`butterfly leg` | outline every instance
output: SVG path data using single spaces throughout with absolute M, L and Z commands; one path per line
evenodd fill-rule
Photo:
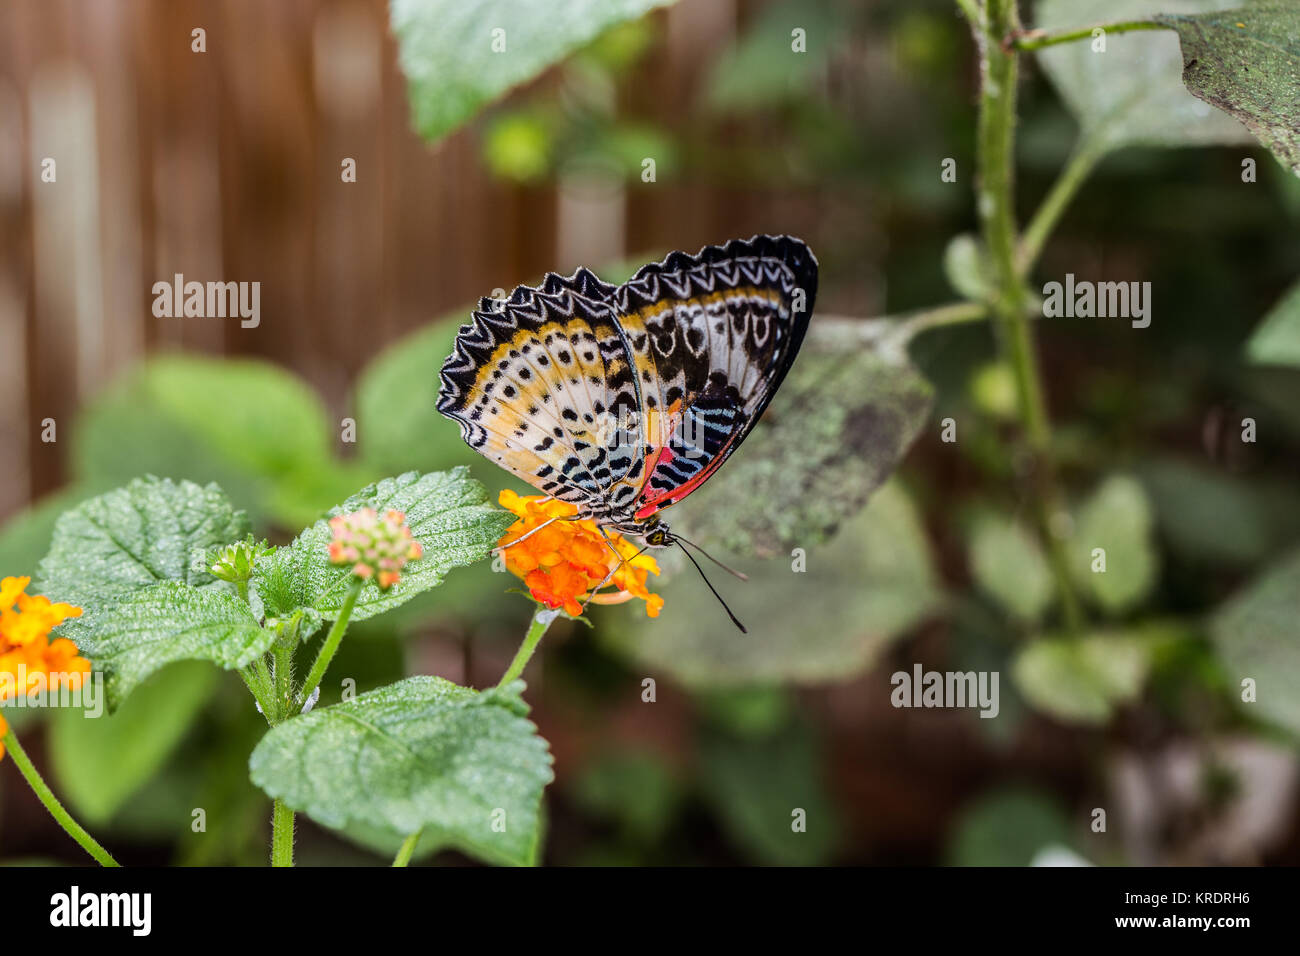
M 631 559 L 624 558 L 614 545 L 603 526 L 597 526 L 607 546 L 618 560 L 602 581 L 594 588 L 589 591 L 587 598 L 581 606 L 584 611 L 596 593 L 609 583 L 621 567 Z M 637 557 L 647 549 L 648 545 L 641 548 L 633 558 Z
M 493 548 L 491 553 L 497 554 L 525 540 L 546 527 L 555 521 L 562 520 L 560 516 L 549 518 L 549 519 L 508 544 L 504 546 L 500 546 Z

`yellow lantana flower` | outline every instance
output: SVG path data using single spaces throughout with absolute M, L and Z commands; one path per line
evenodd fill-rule
M 538 495 L 522 496 L 507 488 L 500 493 L 499 504 L 522 519 L 511 527 L 498 542 L 507 570 L 521 578 L 534 599 L 550 608 L 562 608 L 571 615 L 581 615 L 585 603 L 615 604 L 638 598 L 644 601 L 648 617 L 657 617 L 664 603 L 663 598 L 647 591 L 647 575 L 659 575 L 658 562 L 614 530 L 603 534 L 593 519 L 576 520 L 577 506 Z M 608 577 L 611 590 L 588 594 Z
M 50 692 L 65 687 L 70 690 L 77 690 L 91 669 L 90 662 L 80 656 L 74 642 L 64 638 L 49 640 L 49 632 L 64 620 L 81 615 L 82 609 L 67 604 L 50 602 L 47 597 L 27 595 L 25 591 L 30 582 L 29 577 L 5 577 L 0 583 L 0 704 L 32 692 L 42 684 Z M 7 733 L 7 724 L 0 714 L 0 737 Z M 0 758 L 4 757 L 4 747 L 0 744 Z

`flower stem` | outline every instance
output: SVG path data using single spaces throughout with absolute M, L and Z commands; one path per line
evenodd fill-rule
M 1101 28 L 1108 34 L 1119 34 L 1133 31 L 1171 29 L 1166 25 L 1147 20 L 1135 20 L 1100 24 L 1052 33 L 1041 29 L 1024 31 L 1017 29 L 1007 34 L 1003 45 L 1007 48 L 1022 51 L 1029 51 L 1060 44 L 1091 38 L 1094 30 Z
M 19 743 L 11 727 L 3 737 L 3 742 L 19 771 L 37 796 L 55 820 L 76 841 L 103 867 L 119 867 L 118 863 L 68 812 L 49 788 Z
M 400 847 L 392 864 L 393 868 L 402 868 L 407 867 L 420 838 L 423 832 L 423 827 L 408 836 Z
M 539 608 L 533 617 L 528 630 L 518 651 L 497 686 L 501 687 L 520 677 L 550 624 L 558 615 L 558 610 Z
M 271 864 L 274 867 L 292 867 L 294 863 L 294 846 L 295 816 L 294 811 L 277 798 L 273 804 Z
M 364 583 L 363 579 L 355 578 L 348 591 L 338 614 L 305 680 L 299 695 L 295 702 L 295 707 L 299 708 L 309 699 L 321 681 L 346 632 L 348 622 Z
M 1031 458 L 1037 519 L 1062 602 L 1066 628 L 1073 632 L 1079 629 L 1080 609 L 1070 576 L 1064 538 L 1066 514 L 1057 485 L 1051 451 L 1051 432 L 1033 332 L 1025 313 L 1029 295 L 1016 263 L 1016 232 L 1013 203 L 1013 165 L 1019 54 L 1002 46 L 1000 38 L 1018 33 L 1020 27 L 1016 0 L 988 0 L 972 23 L 981 56 L 981 95 L 978 125 L 979 209 L 985 241 L 992 260 L 996 290 L 992 304 L 1001 352 L 1013 372 L 1018 395 L 1022 426 Z

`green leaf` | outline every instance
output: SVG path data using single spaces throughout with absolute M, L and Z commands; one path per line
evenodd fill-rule
M 1154 540 L 1154 515 L 1142 485 L 1132 477 L 1117 475 L 1108 478 L 1079 508 L 1071 544 L 1071 569 L 1076 580 L 1098 605 L 1114 614 L 1130 609 L 1147 596 L 1155 582 L 1158 572 L 1158 555 Z M 1098 547 L 1105 550 L 1105 571 L 1094 572 L 1092 552 Z
M 1180 15 L 1166 3 L 1156 20 L 1177 30 L 1182 45 L 1183 83 L 1194 96 L 1234 116 L 1284 163 L 1300 176 L 1300 12 L 1293 0 L 1259 0 L 1227 11 L 1197 15 Z
M 1070 826 L 1064 811 L 1056 800 L 1045 794 L 1022 788 L 1006 788 L 983 795 L 960 814 L 949 850 L 949 863 L 958 866 L 1027 866 L 1044 846 L 1070 845 Z
M 1108 721 L 1117 706 L 1137 699 L 1148 672 L 1153 641 L 1166 633 L 1163 629 L 1148 628 L 1143 630 L 1093 634 L 1079 638 L 1043 638 L 1026 645 L 1018 654 L 1012 666 L 1012 673 L 1017 687 L 1028 702 L 1039 710 L 1068 723 L 1100 725 Z
M 953 289 L 968 300 L 983 302 L 992 298 L 994 288 L 992 264 L 982 242 L 972 234 L 962 233 L 952 238 L 944 250 L 943 265 L 945 275 Z
M 1300 697 L 1295 690 L 1300 683 L 1300 552 L 1295 552 L 1265 572 L 1215 612 L 1210 625 L 1211 638 L 1228 671 L 1233 689 L 1239 693 L 1241 679 L 1252 678 L 1256 685 L 1257 702 L 1247 708 L 1256 709 L 1267 719 L 1300 735 Z
M 8 518 L 0 528 L 0 576 L 24 576 L 32 574 L 42 557 L 49 551 L 54 528 L 60 516 L 90 496 L 84 486 L 73 485 L 46 496 Z
M 587 813 L 596 817 L 615 821 L 624 835 L 640 843 L 652 843 L 661 839 L 673 825 L 684 796 L 683 787 L 663 758 L 648 749 L 605 754 L 587 766 L 571 787 L 571 798 Z
M 675 509 L 670 524 L 680 524 L 690 540 L 718 544 L 734 553 L 759 555 L 788 554 L 792 547 L 807 548 L 828 540 L 845 520 L 859 513 L 869 497 L 897 467 L 927 419 L 932 399 L 932 387 L 900 356 L 885 356 L 851 341 L 852 334 L 839 330 L 811 336 L 756 430 L 717 475 Z
M 1087 134 L 1103 135 L 1111 149 L 1132 145 L 1187 146 L 1250 142 L 1241 124 L 1193 97 L 1178 79 L 1184 61 L 1176 38 L 1162 30 L 1107 34 L 1105 52 L 1094 52 L 1091 39 L 1056 45 L 1037 51 L 1038 61 Z M 1114 21 L 1130 21 L 1161 13 L 1196 14 L 1233 5 L 1238 0 L 1093 0 L 1083 5 L 1074 0 L 1041 0 L 1036 6 L 1036 27 L 1052 31 Z
M 439 842 L 492 862 L 529 866 L 537 860 L 541 793 L 553 777 L 548 747 L 526 716 L 527 708 L 519 696 L 523 685 L 479 693 L 435 677 L 411 677 L 343 703 L 289 719 L 269 731 L 250 757 L 251 778 L 264 791 L 327 827 L 342 828 L 354 823 L 367 824 L 405 835 L 426 828 Z
M 168 581 L 134 590 L 113 601 L 90 608 L 82 617 L 66 621 L 58 631 L 75 642 L 83 655 L 107 675 L 106 686 L 110 711 L 115 709 L 143 681 L 166 664 L 181 660 L 206 660 L 228 669 L 242 668 L 268 650 L 277 633 L 259 626 L 248 604 L 230 592 L 216 587 L 198 588 L 176 581 Z
M 165 355 L 142 364 L 93 401 L 79 417 L 73 431 L 72 458 L 75 473 L 85 479 L 122 483 L 144 472 L 202 481 L 216 481 L 233 497 L 260 515 L 271 513 L 287 523 L 309 509 L 304 523 L 338 500 L 336 496 L 295 498 L 284 491 L 311 492 L 347 466 L 332 459 L 333 441 L 323 404 L 305 382 L 269 362 Z M 360 481 L 351 474 L 343 490 L 357 487 Z
M 357 388 L 358 451 L 364 460 L 385 475 L 413 468 L 423 472 L 439 471 L 463 464 L 481 464 L 484 460 L 463 442 L 457 424 L 435 411 L 439 384 L 437 371 L 450 353 L 460 325 L 469 318 L 470 307 L 465 307 L 396 342 L 365 366 Z
M 848 45 L 851 29 L 843 7 L 836 4 L 808 3 L 804 0 L 785 0 L 764 7 L 736 43 L 716 59 L 708 79 L 707 102 L 712 110 L 739 113 L 761 112 L 815 93 L 835 55 Z M 801 52 L 793 50 L 792 30 L 803 29 L 807 49 Z
M 1258 476 L 1248 480 L 1174 458 L 1160 458 L 1141 463 L 1136 469 L 1155 506 L 1161 536 L 1171 549 L 1195 564 L 1217 563 L 1235 566 L 1250 566 L 1280 551 L 1300 536 L 1300 495 L 1293 481 L 1272 481 Z
M 1001 517 L 983 514 L 974 523 L 969 546 L 969 559 L 973 576 L 980 588 L 1019 620 L 1037 622 L 1054 600 L 1055 592 L 1053 577 L 1037 538 L 1020 524 Z
M 750 633 L 740 634 L 689 565 L 662 587 L 652 582 L 652 590 L 663 594 L 667 603 L 657 619 L 633 618 L 625 606 L 606 611 L 618 629 L 601 632 L 618 649 L 647 666 L 665 671 L 692 687 L 789 682 L 848 681 L 869 667 L 886 647 L 939 606 L 940 598 L 924 532 L 909 498 L 900 486 L 889 483 L 873 497 L 871 504 L 825 544 L 808 546 L 802 559 L 790 555 L 763 561 L 734 562 L 751 577 L 743 583 L 723 577 L 719 588 Z M 806 572 L 793 570 L 801 559 Z
M 608 28 L 668 4 L 672 0 L 569 0 L 561 5 L 524 0 L 488 0 L 470 5 L 459 0 L 390 0 L 391 23 L 398 42 L 398 61 L 407 79 L 413 126 L 422 137 L 433 143 L 470 119 L 478 110 L 515 86 L 530 80 Z M 504 51 L 493 50 L 494 39 L 505 44 Z
M 115 715 L 91 719 L 82 710 L 66 708 L 56 711 L 50 724 L 49 749 L 51 762 L 60 785 L 59 792 L 87 824 L 106 825 L 118 811 L 158 771 L 183 738 L 217 686 L 217 672 L 202 662 L 184 662 L 169 666 L 143 683 Z
M 736 845 L 746 850 L 757 863 L 768 865 L 812 866 L 829 862 L 838 847 L 843 829 L 841 818 L 827 791 L 820 744 L 808 725 L 797 722 L 766 738 L 736 737 L 709 732 L 702 737 L 699 767 L 701 787 L 720 824 Z M 802 811 L 803 831 L 795 830 L 796 811 Z
M 398 606 L 423 591 L 440 584 L 449 570 L 484 558 L 516 516 L 486 504 L 486 493 L 482 485 L 468 476 L 467 468 L 459 467 L 451 471 L 422 475 L 412 472 L 371 485 L 329 512 L 329 517 L 371 507 L 380 512 L 393 508 L 404 513 L 413 535 L 423 547 L 423 556 L 406 566 L 398 583 L 384 593 L 372 581 L 363 588 L 351 618 L 360 621 Z M 290 543 L 258 561 L 252 582 L 269 615 L 284 617 L 298 608 L 313 608 L 328 620 L 336 616 L 353 577 L 350 567 L 332 565 L 327 551 L 333 533 L 324 517 Z
M 1291 366 L 1300 368 L 1300 283 L 1296 283 L 1269 312 L 1255 329 L 1246 345 L 1246 353 L 1249 360 L 1258 364 Z
M 250 531 L 247 515 L 234 509 L 220 488 L 150 476 L 86 501 L 64 514 L 57 520 L 49 553 L 40 563 L 32 591 L 86 608 L 162 581 L 178 581 L 197 588 L 219 583 L 207 572 L 205 560 L 211 548 L 238 540 Z

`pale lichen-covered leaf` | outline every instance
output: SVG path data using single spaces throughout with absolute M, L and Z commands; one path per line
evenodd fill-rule
M 186 659 L 207 660 L 226 669 L 242 668 L 266 651 L 277 635 L 271 630 L 260 627 L 247 603 L 229 591 L 218 588 L 196 588 L 178 581 L 166 581 L 127 593 L 117 599 L 89 609 L 83 616 L 63 623 L 57 633 L 74 641 L 96 670 L 105 672 L 109 707 L 114 709 L 141 682 L 168 663 Z
M 1094 51 L 1090 38 L 1037 50 L 1038 61 L 1086 133 L 1102 134 L 1111 148 L 1133 145 L 1180 146 L 1249 143 L 1249 135 L 1242 125 L 1189 94 L 1179 78 L 1184 63 L 1176 37 L 1161 29 L 1107 34 L 1105 52 Z M 1088 0 L 1041 0 L 1035 6 L 1035 27 L 1053 31 L 1118 21 L 1136 20 L 1162 13 L 1199 14 L 1237 5 L 1240 0 Z
M 684 683 L 699 687 L 776 682 L 821 682 L 849 680 L 870 666 L 884 649 L 939 606 L 940 597 L 923 528 L 905 490 L 893 483 L 885 485 L 864 509 L 827 542 L 807 545 L 802 556 L 784 555 L 766 560 L 730 560 L 751 577 L 746 583 L 709 572 L 750 633 L 740 634 L 689 565 L 661 586 L 653 581 L 651 589 L 664 594 L 666 604 L 657 619 L 631 619 L 623 607 L 603 613 L 621 615 L 617 632 L 607 635 L 617 648 L 643 664 L 669 673 Z
M 284 722 L 269 731 L 250 756 L 251 780 L 269 794 L 333 829 L 361 823 L 396 835 L 426 830 L 425 841 L 456 848 L 490 862 L 530 866 L 538 856 L 541 793 L 553 777 L 548 746 L 537 732 L 520 697 L 523 683 L 481 693 L 429 676 L 417 676 Z
M 414 536 L 423 546 L 423 555 L 404 568 L 400 581 L 384 593 L 372 582 L 364 586 L 351 618 L 359 621 L 398 606 L 423 591 L 440 584 L 449 570 L 484 558 L 516 518 L 512 514 L 488 505 L 483 485 L 468 476 L 468 469 L 460 466 L 450 471 L 422 475 L 413 471 L 369 486 L 329 512 L 330 516 L 349 513 L 370 506 L 381 513 L 390 508 L 403 512 Z M 352 579 L 351 568 L 331 565 L 327 549 L 333 536 L 327 519 L 320 519 L 288 545 L 259 560 L 252 582 L 269 615 L 284 616 L 299 608 L 312 608 L 328 620 L 336 616 Z
M 1300 735 L 1300 655 L 1300 552 L 1295 552 L 1271 568 L 1219 608 L 1212 618 L 1210 629 L 1212 640 L 1228 671 L 1230 686 L 1240 693 L 1242 679 L 1253 678 L 1256 688 L 1256 702 L 1246 708 Z
M 1246 346 L 1247 356 L 1252 362 L 1269 365 L 1283 365 L 1300 368 L 1300 283 L 1296 283 L 1268 313 L 1253 332 Z
M 1156 20 L 1177 30 L 1182 45 L 1183 81 L 1190 93 L 1240 120 L 1255 137 L 1300 176 L 1300 6 L 1293 0 L 1258 0 L 1226 11 L 1196 15 L 1181 15 L 1166 2 Z
M 665 516 L 692 540 L 717 544 L 734 553 L 766 556 L 821 543 L 833 535 L 842 522 L 860 511 L 872 492 L 895 470 L 926 420 L 932 403 L 932 387 L 900 356 L 885 356 L 856 342 L 846 346 L 833 337 L 818 335 L 815 320 L 812 333 L 765 415 L 745 443 L 704 486 Z
M 241 538 L 250 531 L 247 516 L 234 508 L 217 485 L 200 486 L 188 481 L 176 482 L 149 476 L 87 501 L 64 513 L 55 525 L 50 551 L 38 567 L 33 592 L 86 608 L 162 581 L 177 581 L 195 587 L 208 587 L 218 582 L 207 572 L 205 557 L 212 548 Z
M 673 0 L 566 0 L 560 4 L 543 0 L 481 0 L 472 4 L 461 0 L 390 0 L 391 24 L 398 43 L 398 61 L 406 77 L 413 124 L 417 132 L 429 142 L 436 142 L 514 86 L 530 80 L 613 25 L 636 18 Z

